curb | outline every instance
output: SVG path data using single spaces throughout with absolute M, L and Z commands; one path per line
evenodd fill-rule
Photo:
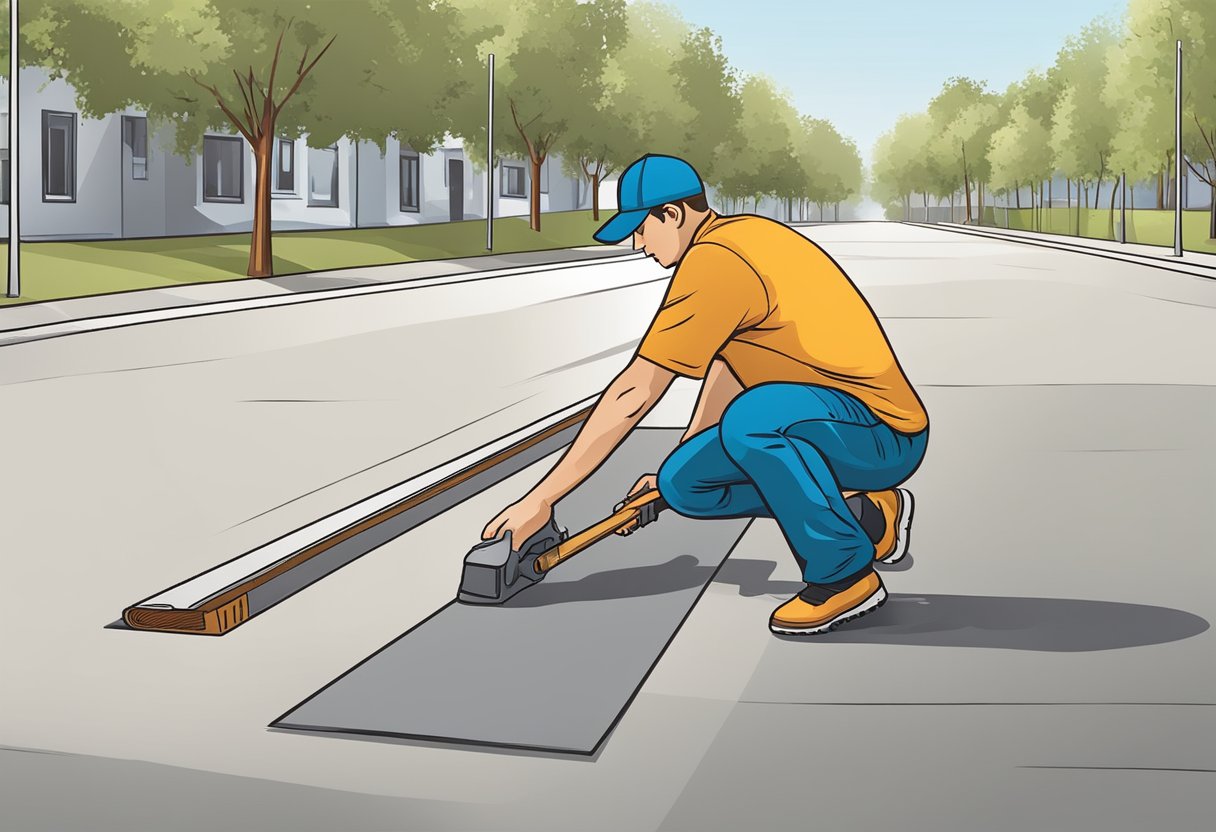
M 1119 261 L 1201 278 L 1216 279 L 1216 265 L 1182 261 L 1171 258 L 1108 250 L 1086 245 L 1046 239 L 1004 234 L 999 230 L 991 230 L 948 224 L 921 223 L 907 221 L 900 224 L 1002 241 L 1100 257 L 1104 259 Z
M 245 298 L 215 300 L 170 307 L 133 311 L 126 311 L 0 330 L 0 347 L 73 335 L 165 321 L 316 302 L 507 277 L 528 273 L 546 272 L 638 261 L 646 258 L 639 253 L 629 253 L 550 263 L 541 263 L 404 279 L 366 285 L 335 287 Z

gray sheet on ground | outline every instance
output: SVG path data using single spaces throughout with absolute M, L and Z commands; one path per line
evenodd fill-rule
M 630 537 L 612 536 L 554 569 L 543 581 L 500 606 L 448 605 L 277 720 L 271 727 L 404 737 L 593 754 L 614 725 L 747 525 L 747 519 L 694 521 L 669 512 Z M 575 532 L 606 516 L 642 472 L 653 471 L 678 440 L 679 430 L 649 429 L 636 431 L 601 469 L 556 507 L 557 521 Z M 463 555 L 461 543 L 453 541 L 453 558 Z

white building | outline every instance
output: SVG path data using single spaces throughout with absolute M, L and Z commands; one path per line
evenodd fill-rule
M 151 134 L 145 112 L 133 109 L 90 120 L 79 113 L 73 88 L 64 80 L 50 81 L 45 69 L 25 68 L 20 71 L 20 183 L 22 198 L 22 240 L 79 240 L 190 235 L 250 231 L 253 219 L 255 166 L 251 148 L 237 133 L 207 133 L 201 150 L 190 161 L 174 153 L 172 128 Z M 487 176 L 467 159 L 460 139 L 450 138 L 441 147 L 422 155 L 390 138 L 383 154 L 374 143 L 340 139 L 332 148 L 309 148 L 305 140 L 276 139 L 272 176 L 272 226 L 277 230 L 399 226 L 485 218 Z M 493 175 L 495 217 L 528 214 L 530 186 L 527 161 L 502 159 Z M 563 174 L 559 157 L 550 157 L 543 166 L 540 181 L 542 212 L 590 208 L 588 185 Z M 601 206 L 615 205 L 615 183 L 604 183 Z M 0 153 L 5 181 L 8 175 L 7 128 L 5 124 Z M 0 204 L 0 228 L 8 236 L 8 204 Z M 7 82 L 0 78 L 0 102 L 7 99 Z

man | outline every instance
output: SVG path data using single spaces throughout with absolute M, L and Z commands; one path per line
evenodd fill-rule
M 840 267 L 813 242 L 778 222 L 754 215 L 721 216 L 708 208 L 701 179 L 689 164 L 673 157 L 647 154 L 624 171 L 618 183 L 618 212 L 593 235 L 601 242 L 616 243 L 632 236 L 632 244 L 665 267 L 676 266 L 666 297 L 632 360 L 601 396 L 566 454 L 531 492 L 490 521 L 482 535 L 489 540 L 511 530 L 514 541 L 523 541 L 549 521 L 553 505 L 595 470 L 657 402 L 677 375 L 704 380 L 691 422 L 680 443 L 654 475 L 643 476 L 629 494 L 654 486 L 674 511 L 693 518 L 770 517 L 778 523 L 801 570 L 807 587 L 771 614 L 770 629 L 779 634 L 820 634 L 882 605 L 887 595 L 873 564 L 876 559 L 891 562 L 904 555 L 912 507 L 910 492 L 895 488 L 918 468 L 927 445 L 928 419 L 921 402 L 906 379 L 872 310 Z

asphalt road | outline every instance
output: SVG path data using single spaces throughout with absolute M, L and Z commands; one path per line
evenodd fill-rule
M 933 419 L 929 456 L 910 483 L 918 498 L 910 567 L 884 575 L 892 599 L 881 611 L 820 640 L 778 640 L 764 626 L 769 612 L 801 585 L 779 531 L 767 520 L 754 523 L 594 760 L 268 732 L 268 721 L 451 599 L 464 554 L 484 522 L 544 473 L 545 461 L 372 553 L 221 639 L 102 630 L 124 605 L 595 390 L 625 363 L 663 291 L 662 272 L 650 266 L 489 286 L 462 283 L 415 293 L 194 319 L 0 348 L 0 412 L 4 419 L 4 680 L 0 692 L 0 828 L 7 830 L 204 829 L 784 829 L 793 825 L 845 829 L 1206 829 L 1216 809 L 1216 682 L 1210 497 L 1216 490 L 1216 281 L 1098 258 L 896 224 L 855 224 L 805 229 L 847 269 L 876 310 Z M 680 425 L 696 392 L 684 384 L 671 392 L 650 423 Z M 659 460 L 635 460 L 639 474 Z

